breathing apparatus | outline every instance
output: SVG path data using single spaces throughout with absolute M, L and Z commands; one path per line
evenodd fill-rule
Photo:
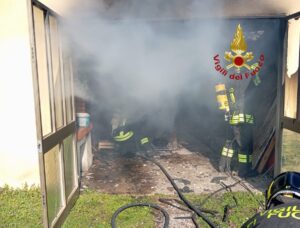
M 230 113 L 231 109 L 230 107 L 234 107 L 236 100 L 234 93 L 234 89 L 232 88 L 231 87 L 227 93 L 227 91 L 225 85 L 226 84 L 218 84 L 215 86 L 215 90 L 217 95 L 217 101 L 219 105 L 219 109 L 225 111 L 225 121 L 228 121 L 230 117 Z

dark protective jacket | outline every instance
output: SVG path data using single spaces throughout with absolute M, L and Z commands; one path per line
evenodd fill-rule
M 247 222 L 242 225 L 242 228 L 250 228 L 254 227 L 263 228 L 287 228 L 300 227 L 300 201 L 297 200 L 297 202 L 294 202 L 282 204 L 274 207 L 270 209 L 263 212 L 258 213 L 247 221 Z

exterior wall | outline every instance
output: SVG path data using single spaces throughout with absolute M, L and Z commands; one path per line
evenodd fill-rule
M 35 111 L 33 82 L 32 81 L 32 69 L 30 43 L 30 37 L 28 8 L 30 5 L 31 0 L 1 0 L 0 3 L 0 124 L 1 128 L 0 141 L 0 187 L 7 184 L 13 187 L 21 187 L 26 183 L 29 185 L 40 185 L 39 166 L 38 162 L 37 141 Z M 59 14 L 63 15 L 74 0 L 59 1 L 55 0 L 41 0 L 40 2 Z
M 25 0 L 1 0 L 0 3 L 0 95 L 0 124 L 1 128 L 0 151 L 0 186 L 7 184 L 13 187 L 21 187 L 26 183 L 29 185 L 39 185 L 39 172 L 35 115 L 31 60 L 30 43 L 28 16 L 28 7 L 29 1 Z

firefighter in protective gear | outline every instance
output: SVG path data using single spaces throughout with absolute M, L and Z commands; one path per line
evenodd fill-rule
M 151 148 L 151 143 L 149 137 L 147 136 L 146 135 L 144 130 L 145 126 L 142 122 L 134 123 L 130 124 L 126 124 L 126 120 L 124 120 L 119 126 L 114 129 L 112 133 L 113 139 L 115 143 L 116 149 L 120 151 L 121 152 L 126 153 L 129 155 L 134 155 L 135 152 L 140 151 L 149 151 Z
M 279 227 L 277 228 L 294 227 L 300 227 L 300 173 L 294 172 L 287 172 L 279 175 L 272 181 L 268 188 L 266 192 L 266 211 L 258 213 L 251 218 L 245 223 L 243 224 L 242 228 L 250 228 L 255 227 L 268 228 Z
M 217 99 L 219 105 L 219 109 L 225 111 L 225 119 L 229 124 L 229 125 L 226 131 L 227 138 L 221 152 L 221 157 L 219 163 L 219 171 L 223 172 L 232 171 L 231 164 L 233 158 L 237 153 L 238 169 L 238 174 L 243 177 L 247 176 L 251 173 L 252 161 L 252 146 L 253 142 L 252 135 L 252 126 L 254 123 L 254 119 L 253 115 L 244 112 L 244 92 L 246 87 L 242 88 L 238 83 L 242 83 L 239 80 L 234 87 L 232 86 L 227 92 L 225 84 L 220 84 L 216 85 Z

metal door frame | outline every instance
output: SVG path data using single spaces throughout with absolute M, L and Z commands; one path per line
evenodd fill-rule
M 57 18 L 61 18 L 58 14 L 54 12 L 46 6 L 36 0 L 27 0 L 29 23 L 30 41 L 32 70 L 33 80 L 33 86 L 34 90 L 36 123 L 37 135 L 37 149 L 39 156 L 39 161 L 40 183 L 42 199 L 43 221 L 43 227 L 60 227 L 63 223 L 72 207 L 75 203 L 79 195 L 79 176 L 77 170 L 77 161 L 76 132 L 74 99 L 73 76 L 71 72 L 71 87 L 73 112 L 72 121 L 56 131 L 56 132 L 43 138 L 42 131 L 42 126 L 39 93 L 38 77 L 37 64 L 36 51 L 34 29 L 33 6 L 37 7 L 48 12 Z M 76 179 L 74 188 L 70 194 L 71 195 L 67 198 L 65 191 L 64 168 L 64 161 L 63 154 L 60 150 L 60 158 L 62 165 L 62 176 L 63 200 L 64 201 L 62 207 L 53 221 L 49 226 L 47 203 L 47 192 L 46 185 L 45 164 L 44 155 L 57 144 L 61 144 L 64 139 L 73 133 L 73 152 L 75 161 L 74 162 L 74 170 Z M 65 99 L 64 92 L 63 93 L 62 98 Z M 65 105 L 63 105 L 63 109 L 65 109 Z M 61 58 L 59 63 L 62 63 Z
M 300 133 L 300 122 L 295 119 L 289 118 L 284 116 L 284 92 L 285 80 L 284 82 L 286 72 L 287 62 L 287 58 L 288 26 L 288 21 L 291 19 L 300 18 L 300 12 L 299 12 L 286 16 L 282 21 L 281 25 L 281 29 L 283 36 L 283 42 L 280 46 L 280 53 L 278 61 L 279 65 L 278 64 L 277 87 L 277 100 L 276 123 L 276 133 L 275 156 L 275 160 L 274 175 L 276 176 L 281 173 L 282 161 L 281 162 L 282 156 L 282 134 L 283 128 L 296 132 Z M 298 70 L 298 76 L 299 74 L 299 68 Z M 298 94 L 299 96 L 299 89 Z M 297 88 L 300 89 L 300 87 Z

